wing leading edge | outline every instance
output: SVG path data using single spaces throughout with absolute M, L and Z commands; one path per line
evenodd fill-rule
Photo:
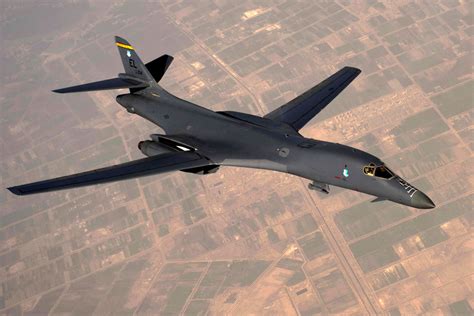
M 135 88 L 144 88 L 148 86 L 147 84 L 131 79 L 113 78 L 111 79 L 103 80 L 69 87 L 53 90 L 51 92 L 59 93 L 64 94 L 62 93 L 85 92 L 89 91 L 110 90 L 114 89 Z
M 141 159 L 121 164 L 62 177 L 31 183 L 7 188 L 13 193 L 17 195 L 26 195 L 45 192 L 91 185 L 128 179 L 179 170 L 206 166 L 212 163 L 212 162 L 194 152 L 179 152 L 175 153 L 168 153 Z
M 264 116 L 266 118 L 286 123 L 298 131 L 325 107 L 355 79 L 361 72 L 361 70 L 353 67 L 344 67 L 320 83 L 289 102 Z

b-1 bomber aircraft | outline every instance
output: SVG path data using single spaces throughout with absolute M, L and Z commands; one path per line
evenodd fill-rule
M 320 83 L 294 99 L 262 117 L 240 112 L 228 111 L 215 112 L 172 95 L 158 84 L 174 58 L 164 55 L 146 64 L 142 62 L 131 44 L 121 37 L 114 37 L 125 69 L 117 78 L 54 90 L 57 93 L 66 93 L 128 88 L 130 93 L 118 95 L 115 100 L 129 112 L 140 116 L 161 127 L 165 134 L 152 134 L 150 140 L 142 141 L 137 145 L 146 158 L 95 170 L 8 188 L 14 194 L 25 195 L 147 176 L 178 170 L 198 174 L 207 174 L 215 172 L 222 166 L 230 166 L 265 169 L 292 174 L 310 180 L 309 188 L 328 194 L 331 185 L 365 193 L 376 197 L 372 202 L 387 200 L 416 208 L 426 209 L 436 207 L 428 196 L 398 176 L 378 158 L 361 150 L 341 144 L 306 138 L 299 133 L 300 129 L 322 110 L 360 74 L 361 70 L 351 67 L 344 67 Z

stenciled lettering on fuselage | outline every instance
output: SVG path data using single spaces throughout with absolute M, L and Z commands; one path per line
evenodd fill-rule
M 129 58 L 129 63 L 130 67 L 135 69 L 135 73 L 140 74 L 138 75 L 142 75 L 144 73 L 140 70 L 139 70 L 135 63 L 135 60 L 131 58 Z
M 414 197 L 413 196 L 418 190 L 402 179 L 400 178 L 398 178 L 398 181 L 403 188 L 404 186 L 404 188 L 409 195 L 410 197 Z

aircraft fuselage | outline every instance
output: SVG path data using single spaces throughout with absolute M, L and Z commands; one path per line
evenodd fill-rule
M 380 159 L 368 153 L 345 145 L 306 138 L 290 128 L 283 126 L 272 126 L 271 120 L 247 115 L 251 120 L 246 120 L 223 113 L 215 112 L 178 98 L 160 88 L 146 90 L 137 94 L 118 95 L 117 102 L 128 110 L 158 125 L 169 135 L 176 137 L 197 149 L 200 154 L 206 157 L 211 157 L 214 164 L 224 166 L 232 166 L 265 169 L 288 173 L 312 180 L 316 184 L 332 185 L 373 195 L 381 199 L 419 208 L 431 208 L 435 206 L 426 195 L 393 173 L 388 179 L 364 174 L 364 168 L 369 165 L 384 165 Z
M 311 180 L 310 188 L 329 194 L 329 184 L 378 196 L 374 201 L 387 200 L 419 208 L 433 208 L 434 204 L 427 196 L 392 172 L 380 159 L 363 151 L 340 144 L 305 138 L 298 132 L 348 86 L 362 72 L 358 68 L 345 66 L 313 87 L 293 99 L 261 117 L 245 113 L 229 111 L 215 112 L 172 95 L 158 84 L 173 60 L 172 56 L 165 54 L 145 64 L 141 60 L 132 45 L 124 38 L 116 36 L 115 41 L 125 72 L 114 78 L 53 90 L 57 93 L 67 93 L 129 88 L 130 93 L 117 96 L 116 101 L 130 112 L 149 120 L 163 129 L 166 135 L 152 134 L 150 140 L 141 141 L 137 147 L 147 158 L 140 159 L 90 171 L 9 187 L 8 190 L 17 195 L 27 195 L 117 181 L 178 170 L 199 174 L 215 173 L 221 166 L 232 166 L 265 169 L 288 173 Z

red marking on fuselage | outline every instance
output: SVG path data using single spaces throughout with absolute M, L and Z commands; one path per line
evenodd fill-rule
M 341 177 L 339 176 L 335 176 L 336 179 L 341 179 Z

